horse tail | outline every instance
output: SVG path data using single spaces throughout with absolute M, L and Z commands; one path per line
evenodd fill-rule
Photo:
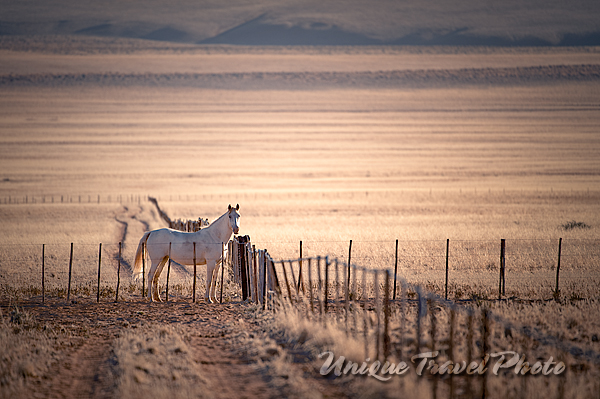
M 149 236 L 151 232 L 145 232 L 140 241 L 136 252 L 133 269 L 133 276 L 134 280 L 139 279 L 142 273 L 142 266 L 143 248 L 147 242 Z

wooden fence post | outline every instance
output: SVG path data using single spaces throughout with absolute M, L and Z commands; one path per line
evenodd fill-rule
M 499 289 L 499 294 L 498 299 L 501 299 L 505 291 L 504 289 L 505 259 L 505 239 L 501 239 L 501 245 L 500 264 L 500 268 Z
M 259 287 L 261 283 L 259 280 L 259 274 L 260 276 L 258 265 L 257 267 L 257 262 L 255 246 L 253 244 L 252 249 L 252 276 L 250 279 L 252 289 L 251 292 L 254 292 L 254 299 L 257 304 L 262 302 L 263 297 L 259 293 Z M 262 291 L 264 294 L 264 287 L 262 287 Z
M 455 330 L 455 326 L 456 312 L 452 303 L 450 306 L 450 318 L 448 352 L 448 359 L 455 359 L 454 354 L 454 346 Z M 450 380 L 450 386 L 449 388 L 450 392 L 449 396 L 450 398 L 454 397 L 454 379 L 451 375 Z
M 312 270 L 311 272 L 312 267 L 311 262 L 312 264 L 310 257 L 308 260 L 308 283 L 309 293 L 310 309 L 312 314 L 314 314 L 313 291 L 312 288 Z
M 247 282 L 248 278 L 247 262 L 246 260 L 247 256 L 245 244 L 245 238 L 238 236 L 236 241 L 237 249 L 238 261 L 240 269 L 240 274 L 242 290 L 242 300 L 246 300 L 248 297 L 248 287 Z
M 357 279 L 358 269 L 359 268 L 355 267 L 354 272 L 352 276 L 352 295 L 351 300 L 356 303 L 357 297 Z M 356 312 L 353 312 L 353 326 L 355 331 L 359 331 L 357 329 L 357 321 Z
M 145 268 L 146 260 L 146 244 L 144 241 L 142 244 L 142 297 L 143 299 L 146 295 L 145 284 L 145 279 L 146 271 L 145 273 L 146 267 Z M 121 254 L 121 247 L 122 243 L 120 241 L 119 246 L 119 254 Z M 122 255 L 119 255 L 119 259 L 120 257 Z
M 68 281 L 67 298 L 67 302 L 71 301 L 70 300 L 71 280 L 72 272 L 73 252 L 73 243 L 71 243 L 70 255 L 69 266 Z
M 222 248 L 221 267 L 221 278 L 220 297 L 220 302 L 222 305 L 223 301 L 223 293 L 224 273 L 225 262 L 224 255 L 224 244 L 222 241 Z
M 300 285 L 302 280 L 302 269 L 303 263 L 302 259 L 303 255 L 302 246 L 302 241 L 300 241 L 300 248 L 299 267 L 299 274 L 297 287 L 297 291 L 301 290 L 300 289 Z M 303 291 L 304 293 L 304 288 Z
M 402 358 L 404 352 L 406 319 L 406 310 L 407 292 L 407 288 L 404 280 L 401 280 L 400 285 L 400 316 L 399 337 L 399 343 L 398 357 Z
M 264 257 L 263 264 L 263 285 L 264 303 L 263 301 L 265 311 L 267 308 L 267 282 L 268 282 L 267 275 L 267 265 L 266 252 Z
M 486 307 L 482 311 L 482 325 L 483 329 L 482 340 L 482 356 L 483 362 L 482 366 L 485 367 L 489 358 L 488 356 L 489 346 L 489 337 L 491 329 L 489 323 L 489 311 Z M 482 399 L 488 398 L 487 385 L 487 373 L 483 373 L 482 386 Z
M 335 288 L 336 292 L 335 293 L 335 297 L 334 306 L 338 306 L 341 301 L 340 295 L 339 272 L 339 263 L 337 258 L 335 258 Z
M 323 282 L 321 276 L 321 259 L 322 259 L 319 255 L 317 258 L 317 274 L 318 278 L 317 299 L 319 306 L 319 313 L 322 318 L 323 312 L 323 304 L 322 300 L 323 292 Z
M 345 310 L 345 326 L 346 334 L 348 334 L 348 330 L 349 308 L 349 272 L 348 268 L 343 268 L 345 274 L 344 277 L 344 296 L 345 304 L 344 302 Z
M 449 239 L 447 239 L 446 252 L 446 265 L 445 284 L 445 298 L 447 301 L 448 297 L 448 285 L 449 265 Z
M 362 283 L 364 296 L 363 294 L 363 335 L 364 339 L 365 359 L 369 357 L 368 354 L 368 334 L 367 311 L 367 274 L 367 270 L 363 268 Z
M 289 262 L 291 277 L 291 284 L 292 286 L 295 290 L 297 302 L 299 302 L 300 301 L 299 296 L 299 292 L 298 288 L 295 283 L 295 276 L 293 268 L 293 263 L 291 259 Z
M 166 285 L 166 300 L 168 303 L 169 299 L 169 281 L 171 265 L 171 241 L 169 244 L 169 257 L 167 274 Z
M 348 281 L 347 283 L 349 289 L 350 283 L 350 274 L 351 260 L 352 244 L 352 240 L 350 240 L 349 245 L 348 265 L 348 273 L 347 277 Z
M 393 300 L 397 299 L 396 298 L 397 275 L 398 257 L 398 239 L 396 239 L 395 254 L 395 261 L 394 274 L 394 278 L 393 285 L 394 283 L 393 294 Z
M 194 267 L 193 278 L 193 303 L 197 302 L 196 301 L 196 286 L 197 272 L 196 253 L 196 242 L 193 242 L 193 263 Z
M 282 297 L 282 291 L 277 274 L 276 270 L 275 269 L 275 265 L 273 261 L 266 250 L 265 251 L 265 267 L 268 261 L 272 280 L 274 285 L 275 291 L 278 297 Z
M 562 242 L 562 238 L 559 238 L 558 256 L 558 260 L 556 274 L 556 281 L 555 296 L 557 299 L 560 292 L 559 289 L 559 274 L 561 262 L 561 256 Z
M 379 270 L 375 269 L 374 272 L 374 286 L 375 294 L 376 316 L 377 320 L 376 329 L 376 359 L 378 360 L 380 359 L 381 349 L 381 309 L 379 289 L 379 285 L 378 278 Z
M 115 302 L 118 302 L 118 297 L 120 282 L 120 276 L 121 260 L 122 246 L 122 242 L 119 242 L 118 264 L 117 273 L 117 282 L 116 293 Z M 142 295 L 142 297 L 143 299 L 144 295 Z
M 292 297 L 292 295 L 288 279 L 285 267 L 285 262 L 283 261 L 281 261 L 282 268 L 285 282 L 289 298 L 289 301 L 290 305 L 293 304 Z
M 421 320 L 424 316 L 423 312 L 421 288 L 418 284 L 415 288 L 417 296 L 417 314 L 416 329 L 415 352 L 416 354 L 420 353 L 421 341 Z
M 98 268 L 98 274 L 97 299 L 97 303 L 99 303 L 100 299 L 100 287 L 101 267 L 101 259 L 102 247 L 102 243 L 100 243 L 99 246 Z
M 42 249 L 42 303 L 45 303 L 45 244 L 43 244 Z
M 384 299 L 384 320 L 383 343 L 383 360 L 386 362 L 390 355 L 390 341 L 389 330 L 390 308 L 390 272 L 386 268 L 385 273 L 385 283 L 384 290 L 385 288 Z
M 324 308 L 324 313 L 327 313 L 328 307 L 328 294 L 329 274 L 329 260 L 327 256 L 325 259 L 325 275 L 324 296 L 323 300 Z
M 430 326 L 430 336 L 431 338 L 430 349 L 433 353 L 436 347 L 435 343 L 436 331 L 436 318 L 433 311 L 435 305 L 434 300 L 430 298 L 431 299 L 427 299 L 427 306 L 429 314 Z M 434 378 L 431 384 L 432 398 L 436 398 L 437 391 L 437 387 L 438 379 Z

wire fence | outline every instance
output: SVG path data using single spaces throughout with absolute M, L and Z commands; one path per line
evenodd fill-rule
M 374 361 L 378 362 L 377 371 L 386 361 L 388 374 L 398 373 L 413 364 L 433 397 L 529 397 L 534 393 L 539 397 L 545 394 L 555 397 L 591 396 L 600 391 L 600 353 L 589 349 L 585 350 L 567 341 L 530 326 L 515 323 L 495 313 L 487 304 L 474 302 L 473 306 L 465 306 L 429 291 L 398 276 L 391 269 L 373 269 L 352 265 L 325 257 L 274 262 L 271 270 L 279 276 L 280 285 L 277 289 L 279 309 L 308 320 L 313 324 L 344 331 L 346 336 L 362 343 L 365 362 L 330 362 L 325 374 L 358 374 L 361 366 L 370 368 Z M 538 376 L 543 379 L 532 380 L 526 376 Z M 384 370 L 379 377 L 386 377 Z
M 92 194 L 63 194 L 59 195 L 24 195 L 6 196 L 0 199 L 0 204 L 12 205 L 27 204 L 89 204 L 94 203 L 98 204 L 115 203 L 135 203 L 139 204 L 143 201 L 147 201 L 147 195 L 137 194 L 131 194 L 127 195 L 117 194 L 114 195 L 108 194 L 103 195 L 99 194 L 92 195 Z
M 372 269 L 390 269 L 410 283 L 417 284 L 450 300 L 506 298 L 535 299 L 567 298 L 574 299 L 599 297 L 600 291 L 600 240 L 565 239 L 553 240 L 546 239 L 532 240 L 497 240 L 374 241 L 308 241 L 285 244 L 297 248 L 298 257 L 315 257 L 318 249 L 343 262 L 357 263 Z M 0 284 L 5 287 L 20 288 L 29 287 L 31 292 L 39 294 L 43 283 L 48 293 L 55 291 L 66 292 L 69 288 L 69 270 L 71 284 L 76 287 L 98 285 L 106 290 L 116 290 L 116 282 L 121 279 L 123 287 L 131 285 L 133 260 L 136 247 L 114 243 L 94 244 L 74 243 L 71 255 L 71 243 L 54 244 L 0 244 Z M 171 282 L 182 287 L 193 286 L 193 276 L 191 268 L 174 263 Z M 257 246 L 272 247 L 274 243 L 253 243 Z M 269 252 L 275 258 L 282 258 Z M 45 273 L 42 280 L 42 266 Z M 201 272 L 198 278 L 204 278 Z
M 246 253 L 248 261 L 260 258 L 254 279 L 248 286 L 247 299 L 240 296 L 240 276 L 230 267 L 221 269 L 217 290 L 223 292 L 221 302 L 237 298 L 251 300 L 284 312 L 295 312 L 299 317 L 340 330 L 362 344 L 365 358 L 399 363 L 407 359 L 414 363 L 432 397 L 458 397 L 489 396 L 499 385 L 513 397 L 526 397 L 535 389 L 536 394 L 545 392 L 563 398 L 575 393 L 600 391 L 600 354 L 592 349 L 579 347 L 568 341 L 531 326 L 514 323 L 489 308 L 498 297 L 506 301 L 519 280 L 510 274 L 520 261 L 528 274 L 540 269 L 550 274 L 546 297 L 560 298 L 555 288 L 557 271 L 574 273 L 572 284 L 586 284 L 593 298 L 598 298 L 598 281 L 588 273 L 598 269 L 600 240 L 562 240 L 442 241 L 395 241 L 391 251 L 385 247 L 386 258 L 366 267 L 355 264 L 377 258 L 366 250 L 370 242 L 353 241 L 344 249 L 344 258 L 305 256 L 286 261 L 274 261 L 265 252 L 258 256 L 248 239 L 243 251 L 238 249 L 236 253 Z M 41 296 L 42 302 L 47 294 L 68 299 L 78 296 L 96 296 L 97 300 L 119 300 L 119 295 L 142 297 L 145 286 L 132 283 L 133 248 L 126 248 L 121 244 L 76 244 L 0 245 L 0 281 L 5 293 L 21 288 L 19 295 Z M 186 267 L 173 263 L 170 277 L 171 291 L 164 283 L 159 290 L 169 292 L 166 300 L 188 300 L 193 297 L 193 274 Z M 493 296 L 482 292 L 467 302 L 458 302 L 456 291 L 477 285 L 475 272 L 483 274 Z M 410 271 L 424 272 L 434 273 L 443 284 L 416 278 Z M 524 389 L 524 375 L 546 377 Z M 310 252 L 314 243 L 300 243 L 299 251 Z M 451 285 L 451 281 L 467 271 L 466 280 Z M 199 273 L 200 290 L 207 280 Z M 528 285 L 520 281 L 518 290 L 527 290 Z M 383 262 L 390 267 L 376 267 Z M 447 299 L 453 291 L 455 300 Z M 433 267 L 426 269 L 430 262 L 435 262 Z

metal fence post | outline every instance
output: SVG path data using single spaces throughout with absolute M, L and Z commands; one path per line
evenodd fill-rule
M 45 303 L 45 244 L 43 244 L 42 249 L 42 303 Z
M 117 284 L 116 291 L 115 302 L 118 302 L 118 298 L 120 283 L 120 274 L 121 262 L 122 244 L 123 243 L 119 242 L 118 265 L 117 270 Z M 144 293 L 142 293 L 142 298 L 144 297 Z
M 562 242 L 562 238 L 559 238 L 558 257 L 557 267 L 556 274 L 556 282 L 555 295 L 557 298 L 560 292 L 559 289 L 559 274 L 561 263 L 561 258 Z
M 68 281 L 67 298 L 67 302 L 71 301 L 70 300 L 71 282 L 72 271 L 73 255 L 73 243 L 71 243 L 69 266 Z
M 98 268 L 98 273 L 97 292 L 97 303 L 99 303 L 100 299 L 100 288 L 101 268 L 101 259 L 102 247 L 102 243 L 100 243 L 99 246 Z

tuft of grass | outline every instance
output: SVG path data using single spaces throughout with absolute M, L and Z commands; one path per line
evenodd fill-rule
M 574 220 L 565 223 L 560 226 L 566 231 L 574 230 L 575 229 L 589 229 L 592 227 L 583 222 L 578 222 Z

